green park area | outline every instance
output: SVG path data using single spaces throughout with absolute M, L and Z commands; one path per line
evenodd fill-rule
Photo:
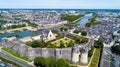
M 92 18 L 88 20 L 90 21 L 84 25 L 87 27 L 91 27 L 90 26 L 99 24 L 102 23 L 96 20 L 97 14 L 94 14 Z
M 82 16 L 84 15 L 79 15 L 81 14 L 77 15 L 62 15 L 61 20 L 66 20 L 71 24 L 72 23 L 76 23 L 73 21 L 77 20 L 76 22 L 79 21 Z M 79 19 L 79 20 L 78 20 L 78 19 Z
M 74 46 L 74 40 L 73 40 L 69 38 L 68 38 L 64 37 L 66 38 L 61 38 L 56 40 L 55 38 L 55 40 L 46 42 L 42 40 L 40 41 L 27 42 L 26 46 L 27 45 L 30 46 L 34 48 L 40 47 L 43 48 L 45 47 L 50 48 L 61 48 L 70 47 Z
M 64 48 L 67 47 L 72 47 L 74 45 L 75 41 L 69 38 L 65 37 L 64 38 L 57 40 L 51 43 L 58 47 Z
M 75 45 L 76 44 L 87 43 L 88 42 L 88 38 L 86 38 L 79 36 L 75 36 L 70 34 L 68 35 L 66 36 L 68 37 L 58 37 L 55 39 L 48 41 L 40 40 L 29 42 L 28 42 L 25 44 L 34 48 L 40 47 L 41 48 L 47 47 L 48 48 L 62 48 L 71 47 Z

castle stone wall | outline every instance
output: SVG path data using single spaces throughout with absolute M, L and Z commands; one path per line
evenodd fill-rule
M 13 40 L 9 40 L 6 38 L 7 39 L 2 39 L 2 42 L 3 48 L 8 48 L 6 49 L 12 50 L 16 53 L 20 53 L 21 56 L 28 56 L 29 61 L 30 60 L 34 60 L 34 58 L 39 56 L 47 58 L 48 57 L 54 57 L 57 61 L 57 59 L 64 58 L 68 60 L 71 60 L 75 65 L 78 61 L 79 62 L 80 59 L 81 63 L 86 64 L 88 63 L 88 50 L 87 52 L 83 52 L 79 51 L 83 49 L 78 47 L 80 46 L 79 45 L 69 48 L 33 48 L 29 46 L 25 45 L 26 44 L 19 41 L 14 40 L 14 37 Z M 85 50 L 87 50 L 86 47 Z M 81 54 L 81 58 L 80 56 Z

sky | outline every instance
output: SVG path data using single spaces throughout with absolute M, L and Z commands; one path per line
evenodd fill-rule
M 120 0 L 0 0 L 0 8 L 62 8 L 65 9 L 63 8 L 70 9 L 120 9 Z

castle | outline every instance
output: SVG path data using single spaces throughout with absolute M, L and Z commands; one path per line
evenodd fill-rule
M 10 37 L 12 38 L 3 38 L 2 40 L 2 44 L 3 48 L 7 48 L 8 50 L 12 50 L 16 53 L 20 53 L 21 56 L 27 56 L 29 60 L 34 60 L 34 58 L 38 56 L 45 57 L 54 57 L 55 59 L 59 59 L 63 57 L 64 58 L 68 60 L 72 61 L 72 63 L 77 64 L 79 61 L 83 64 L 88 64 L 88 52 L 91 48 L 91 47 L 93 44 L 93 40 L 90 40 L 89 38 L 89 43 L 81 45 L 77 45 L 77 43 L 75 46 L 68 48 L 33 48 L 29 46 L 28 47 L 24 41 L 21 40 L 23 39 L 19 39 L 15 37 Z

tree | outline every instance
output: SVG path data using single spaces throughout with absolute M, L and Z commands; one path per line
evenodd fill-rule
M 56 65 L 56 61 L 53 57 L 50 57 L 46 58 L 46 60 L 48 67 L 55 67 Z
M 86 31 L 82 31 L 81 34 L 81 35 L 86 36 L 87 34 L 87 32 Z
M 120 29 L 119 31 L 116 32 L 119 33 L 120 33 Z
M 16 34 L 18 35 L 15 35 L 15 37 L 20 38 L 20 35 Z
M 76 43 L 80 43 L 81 37 L 79 36 L 75 36 L 75 39 Z
M 60 42 L 60 48 L 65 48 L 65 46 L 63 42 Z
M 114 46 L 112 46 L 112 49 L 117 51 L 120 52 L 120 46 L 118 45 Z
M 87 43 L 88 42 L 88 38 L 84 38 L 79 36 L 75 36 L 75 42 L 79 44 L 82 43 Z
M 31 46 L 34 48 L 39 47 L 40 47 L 39 42 L 37 41 L 33 41 Z
M 88 39 L 86 38 L 81 38 L 80 42 L 81 40 L 81 43 L 87 43 L 88 41 Z
M 78 30 L 75 30 L 72 32 L 77 34 L 81 32 Z
M 60 31 L 64 31 L 64 27 L 62 27 L 61 26 Z
M 100 37 L 97 41 L 95 41 L 94 47 L 98 48 L 102 48 L 103 46 L 103 41 Z
M 36 57 L 34 60 L 34 65 L 37 67 L 70 67 L 69 62 L 64 59 L 63 58 L 56 61 L 53 57 L 43 58 L 45 57 Z
M 60 31 L 67 31 L 69 29 L 62 27 L 61 26 Z
M 34 60 L 34 65 L 38 67 L 45 67 L 45 65 L 46 61 L 45 63 L 45 58 L 41 57 L 36 57 Z
M 70 22 L 71 22 L 83 16 L 81 15 L 62 15 L 61 20 L 66 20 Z
M 68 43 L 68 47 L 70 47 L 74 46 L 74 42 L 72 40 Z
M 67 31 L 69 29 L 65 28 L 64 27 L 64 31 Z
M 58 30 L 52 30 L 53 33 L 58 34 Z
M 64 59 L 59 59 L 56 63 L 56 67 L 70 67 L 69 63 Z
M 45 44 L 44 40 L 42 40 L 39 42 L 40 46 L 41 47 L 47 47 L 46 42 Z
M 46 44 L 46 47 L 50 48 L 54 48 L 55 46 L 51 43 L 50 42 L 46 42 L 45 46 Z
M 91 57 L 93 53 L 94 49 L 93 46 L 90 51 L 89 49 L 88 56 L 89 57 Z
M 90 27 L 91 26 L 90 23 L 86 23 L 85 25 L 86 27 Z

